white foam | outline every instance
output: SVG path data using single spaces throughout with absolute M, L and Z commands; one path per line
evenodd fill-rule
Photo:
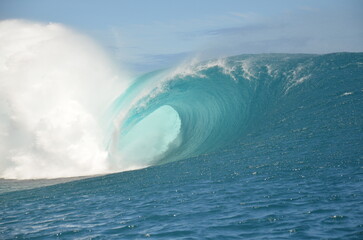
M 352 95 L 354 93 L 352 92 L 346 92 L 344 93 L 340 96 L 345 96 Z
M 98 118 L 111 101 L 122 91 L 126 88 L 127 83 L 121 83 L 123 78 L 110 61 L 104 52 L 89 39 L 59 24 L 46 24 L 14 20 L 0 21 L 0 178 L 14 178 L 18 179 L 41 178 L 55 178 L 97 174 L 110 171 L 107 158 L 107 153 L 104 149 L 102 131 Z
M 244 73 L 243 75 L 244 77 L 245 78 L 251 81 L 253 79 L 251 78 L 256 78 L 256 77 L 252 72 L 251 62 L 248 60 L 243 60 L 242 63 L 242 69 Z
M 307 80 L 311 78 L 311 74 L 303 75 L 304 74 L 307 72 L 306 69 L 309 66 L 307 65 L 298 65 L 295 70 L 290 71 L 290 76 L 289 74 L 287 78 L 288 80 L 285 90 L 285 94 L 289 92 L 291 88 L 292 88 L 301 84 Z
M 199 57 L 195 57 L 190 60 L 186 61 L 169 73 L 168 79 L 172 79 L 178 77 L 183 78 L 188 76 L 195 77 L 203 78 L 207 77 L 202 73 L 202 71 L 215 67 L 219 67 L 222 71 L 224 74 L 228 75 L 237 82 L 237 80 L 234 74 L 234 73 L 236 66 L 229 66 L 227 63 L 226 58 L 221 58 L 214 60 L 209 61 L 202 63 L 201 64 L 198 58 Z

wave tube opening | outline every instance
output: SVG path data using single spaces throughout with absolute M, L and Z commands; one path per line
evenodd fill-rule
M 130 128 L 121 130 L 116 135 L 111 148 L 111 158 L 113 168 L 116 169 L 128 170 L 137 169 L 149 166 L 156 160 L 160 158 L 173 148 L 177 147 L 180 141 L 180 134 L 181 121 L 177 112 L 170 106 L 165 105 L 160 107 L 139 121 Z

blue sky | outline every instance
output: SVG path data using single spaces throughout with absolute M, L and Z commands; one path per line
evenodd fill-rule
M 54 22 L 61 23 L 78 30 L 92 37 L 111 53 L 116 60 L 136 71 L 147 71 L 171 65 L 188 57 L 195 55 L 205 58 L 211 58 L 248 53 L 270 53 L 274 52 L 295 53 L 323 53 L 343 51 L 363 52 L 363 1 L 359 0 L 229 0 L 185 0 L 181 1 L 171 0 L 32 0 L 0 0 L 0 19 L 24 19 L 45 22 Z

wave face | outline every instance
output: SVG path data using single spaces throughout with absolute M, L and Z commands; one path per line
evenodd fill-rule
M 120 159 L 135 160 L 125 163 L 127 167 L 135 168 L 178 160 L 206 153 L 229 143 L 238 137 L 242 133 L 248 117 L 253 84 L 248 81 L 240 81 L 234 77 L 236 73 L 228 72 L 226 60 L 216 61 L 188 66 L 183 66 L 178 69 L 159 71 L 147 74 L 137 79 L 127 92 L 116 100 L 110 111 L 110 119 L 114 119 L 109 146 L 110 151 L 116 160 Z M 130 155 L 124 156 L 125 152 L 130 152 Z M 135 132 L 139 133 L 135 137 Z
M 345 97 L 351 94 L 361 94 L 361 83 L 363 54 L 342 53 L 325 55 L 285 54 L 243 55 L 204 62 L 181 65 L 175 69 L 156 71 L 139 77 L 129 89 L 114 102 L 107 117 L 113 121 L 109 124 L 107 146 L 116 169 L 132 169 L 184 159 L 223 150 L 228 145 L 236 144 L 247 135 L 272 124 L 273 128 L 264 130 L 274 132 L 286 123 L 282 116 L 286 116 L 297 109 L 313 105 L 315 101 L 329 102 L 335 97 Z M 302 123 L 301 129 L 315 124 L 316 119 L 306 116 L 291 116 L 289 121 Z M 349 85 L 350 92 L 340 92 Z M 316 115 L 320 119 L 324 117 Z M 351 78 L 347 78 L 347 73 Z

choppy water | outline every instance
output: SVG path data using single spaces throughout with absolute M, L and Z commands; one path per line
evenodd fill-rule
M 363 190 L 362 186 L 363 168 L 362 110 L 363 90 L 363 53 L 339 53 L 325 55 L 244 55 L 192 66 L 188 71 L 168 72 L 155 72 L 144 76 L 113 104 L 109 118 L 116 118 L 130 102 L 134 103 L 120 122 L 120 128 L 109 128 L 110 138 L 108 146 L 114 157 L 134 151 L 133 163 L 148 168 L 79 180 L 26 190 L 18 190 L 0 193 L 0 238 L 11 239 L 189 239 L 363 239 Z M 139 135 L 151 126 L 163 132 L 156 136 L 161 137 L 166 141 L 158 141 L 153 151 L 136 146 L 147 143 Z M 145 161 L 144 154 L 154 154 L 152 160 Z M 150 90 L 141 97 L 137 94 L 143 89 Z M 0 184 L 15 185 L 7 180 L 1 180 Z M 132 142 L 131 147 L 124 148 L 124 142 Z M 30 182 L 15 182 L 21 186 Z

